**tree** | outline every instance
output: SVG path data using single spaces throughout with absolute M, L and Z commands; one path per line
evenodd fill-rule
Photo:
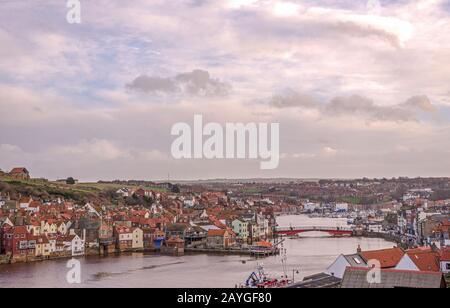
M 66 184 L 70 185 L 74 185 L 76 183 L 74 178 L 73 177 L 69 177 L 68 179 L 67 177 Z
M 172 193 L 180 193 L 180 187 L 177 185 L 172 185 L 170 189 Z

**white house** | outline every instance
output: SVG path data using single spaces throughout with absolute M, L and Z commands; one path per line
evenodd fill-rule
M 123 197 L 129 197 L 130 195 L 129 190 L 126 188 L 122 188 L 116 191 L 117 194 L 122 196 Z
M 29 198 L 23 197 L 25 198 L 21 198 L 19 202 L 19 207 L 22 209 L 27 209 L 33 200 L 30 196 Z
M 406 252 L 395 268 L 397 270 L 402 270 L 417 271 L 421 271 Z
M 69 229 L 72 224 L 70 221 L 66 223 L 65 222 L 61 222 L 57 224 L 57 232 L 62 235 L 66 235 L 69 231 Z
M 15 226 L 14 225 L 8 217 L 0 217 L 0 228 L 4 226 L 5 225 L 9 225 L 11 227 Z
M 33 202 L 26 208 L 25 209 L 26 211 L 30 213 L 39 213 L 40 209 L 40 207 L 39 203 Z
M 265 217 L 264 215 L 256 215 L 256 220 L 258 231 L 258 237 L 264 237 L 268 235 L 269 231 L 269 222 Z
M 200 218 L 204 219 L 209 218 L 209 215 L 208 215 L 206 210 L 203 210 L 202 215 L 201 213 Z
M 194 207 L 196 203 L 195 197 L 190 197 L 192 198 L 185 198 L 183 202 L 185 207 Z
M 89 212 L 90 213 L 95 215 L 100 218 L 101 216 L 95 208 L 89 203 L 88 202 L 85 206 Z
M 52 254 L 56 252 L 57 237 L 55 236 L 49 236 L 46 238 L 48 238 L 50 254 Z
M 368 267 L 367 263 L 366 262 L 359 254 L 345 255 L 341 254 L 327 269 L 325 272 L 328 275 L 336 277 L 342 280 L 347 267 Z
M 85 254 L 85 241 L 81 239 L 78 235 L 74 234 L 76 235 L 71 235 L 67 237 L 68 241 L 70 241 L 70 243 L 72 251 L 72 256 L 81 256 Z
M 56 234 L 58 229 L 56 224 L 52 222 L 45 221 L 41 221 L 41 233 L 46 235 L 51 234 Z
M 27 230 L 29 233 L 34 235 L 35 236 L 39 236 L 41 233 L 41 225 L 37 222 L 33 221 L 35 222 L 31 222 L 31 224 L 26 226 Z
M 349 203 L 336 203 L 335 207 L 335 211 L 338 212 L 347 212 L 349 207 L 348 204 Z
M 143 230 L 139 228 L 135 228 L 133 229 L 132 230 L 132 248 L 135 249 L 139 249 L 144 247 L 143 240 Z
M 410 250 L 405 253 L 395 268 L 397 270 L 422 271 L 433 271 L 437 272 L 440 271 L 440 267 L 439 260 L 440 258 L 439 253 L 435 252 L 430 249 L 423 249 L 419 248 L 419 249 Z
M 320 204 L 316 203 L 309 202 L 305 204 L 304 205 L 304 210 L 307 211 L 312 212 L 319 208 L 320 208 Z

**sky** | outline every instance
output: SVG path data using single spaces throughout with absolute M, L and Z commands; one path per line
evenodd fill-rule
M 81 24 L 69 24 L 67 18 L 66 0 L 29 1 L 0 0 L 0 168 L 7 171 L 16 166 L 26 166 L 33 176 L 54 179 L 72 176 L 83 181 L 126 179 L 160 180 L 165 179 L 266 178 L 336 178 L 422 176 L 450 176 L 450 3 L 442 0 L 395 1 L 359 0 L 147 0 L 81 0 Z M 178 122 L 192 123 L 195 114 L 202 114 L 205 122 L 280 123 L 280 166 L 273 170 L 260 170 L 260 160 L 175 160 L 171 154 L 171 127 Z

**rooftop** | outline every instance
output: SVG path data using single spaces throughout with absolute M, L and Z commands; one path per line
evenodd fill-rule
M 394 248 L 371 251 L 364 251 L 359 254 L 366 260 L 364 261 L 368 262 L 371 260 L 378 260 L 381 264 L 381 268 L 385 269 L 388 268 L 394 268 L 399 262 L 405 253 L 401 248 L 396 247 Z
M 381 269 L 380 283 L 369 283 L 367 276 L 368 272 L 372 269 L 368 268 L 348 267 L 345 272 L 341 286 L 343 288 L 446 288 L 446 283 L 442 274 L 442 273 L 422 271 L 411 271 L 387 269 Z

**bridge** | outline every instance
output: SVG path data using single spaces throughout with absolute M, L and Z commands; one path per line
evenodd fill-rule
M 353 235 L 353 229 L 349 228 L 339 227 L 328 227 L 320 226 L 316 227 L 314 226 L 310 227 L 277 227 L 275 230 L 275 234 L 280 235 L 295 235 L 310 232 L 322 232 L 327 233 L 333 236 L 349 236 Z

